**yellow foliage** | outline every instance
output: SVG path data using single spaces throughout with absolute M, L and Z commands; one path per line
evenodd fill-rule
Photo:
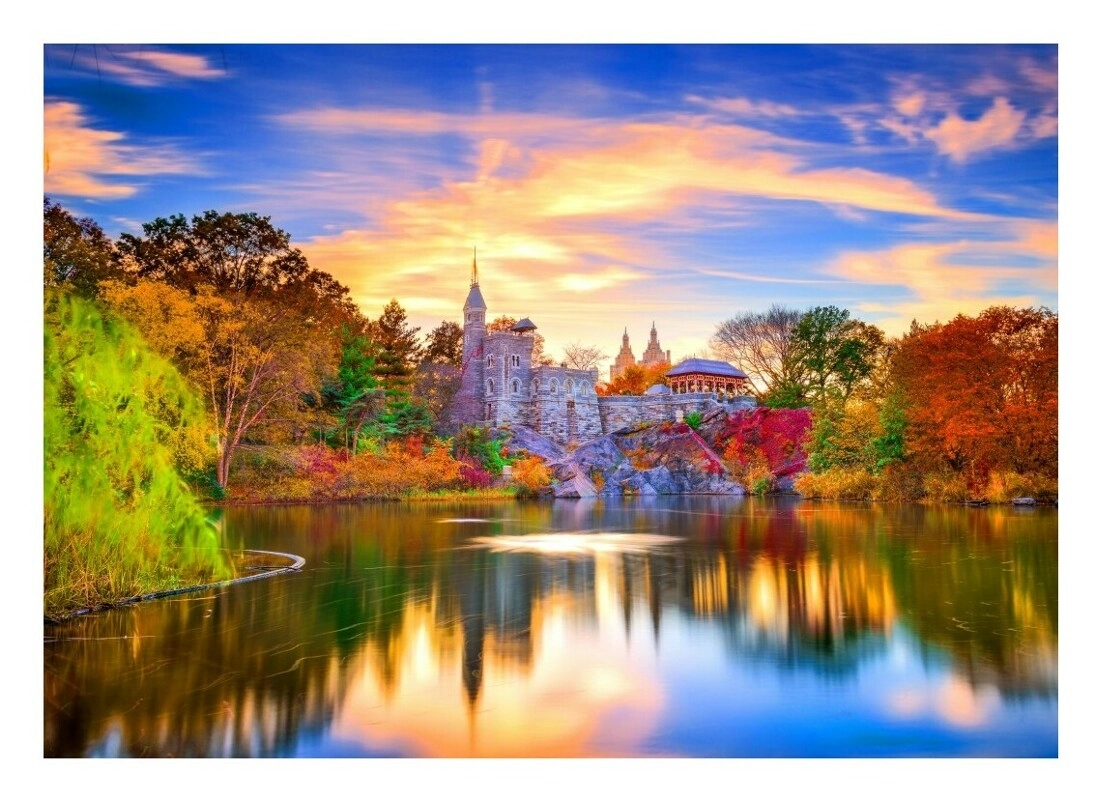
M 546 464 L 540 457 L 530 456 L 513 464 L 513 479 L 518 488 L 520 494 L 527 495 L 535 495 L 550 485 L 552 476 Z
M 795 491 L 805 497 L 844 500 L 872 500 L 878 487 L 878 479 L 863 469 L 849 469 L 835 468 L 823 473 L 803 473 L 794 482 Z

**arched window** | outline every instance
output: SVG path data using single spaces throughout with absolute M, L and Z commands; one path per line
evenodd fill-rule
M 493 355 L 489 354 L 490 355 L 487 355 L 486 363 L 487 367 L 493 367 L 494 365 L 494 359 Z
M 516 395 L 520 393 L 520 382 L 516 379 L 514 379 L 511 384 L 511 392 Z
M 570 396 L 573 392 L 573 381 L 569 378 L 564 381 L 564 393 Z
M 581 396 L 586 397 L 588 394 L 589 386 L 588 382 L 584 381 L 580 385 L 580 392 Z
M 515 354 L 511 356 L 511 365 L 516 367 L 520 365 L 520 357 Z
M 487 394 L 494 394 L 494 385 L 492 379 L 488 379 L 486 382 L 486 390 Z
M 549 384 L 549 394 L 556 394 L 558 390 L 558 383 L 556 379 L 552 378 Z
M 540 387 L 540 383 L 539 379 L 534 379 L 532 383 L 532 389 L 531 394 L 535 395 L 539 393 Z

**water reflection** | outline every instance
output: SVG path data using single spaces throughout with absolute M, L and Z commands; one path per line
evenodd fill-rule
M 1054 755 L 1057 751 L 1057 515 L 1049 510 L 860 507 L 697 498 L 646 502 L 232 509 L 224 527 L 248 546 L 301 553 L 309 560 L 303 573 L 238 586 L 215 594 L 143 604 L 48 629 L 45 657 L 46 755 L 256 756 L 271 755 L 552 756 L 717 755 Z

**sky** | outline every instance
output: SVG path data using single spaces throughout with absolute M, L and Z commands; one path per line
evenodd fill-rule
M 163 45 L 45 44 L 44 49 L 44 193 L 79 216 L 91 216 L 114 238 L 162 215 L 255 211 L 289 233 L 312 265 L 346 284 L 364 314 L 373 318 L 395 297 L 425 334 L 444 320 L 460 320 L 474 248 L 489 319 L 498 314 L 532 318 L 556 357 L 569 342 L 591 344 L 615 357 L 625 327 L 640 353 L 653 321 L 674 358 L 706 354 L 717 323 L 740 312 L 780 304 L 799 309 L 834 304 L 896 336 L 919 322 L 943 321 L 997 304 L 1058 307 L 1058 55 L 1056 46 L 940 45 Z

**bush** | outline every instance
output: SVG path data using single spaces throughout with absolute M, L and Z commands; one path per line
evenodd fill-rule
M 518 497 L 538 497 L 542 491 L 550 486 L 552 476 L 546 464 L 540 457 L 530 456 L 518 462 L 513 466 L 513 479 L 517 489 Z
M 1014 499 L 1020 497 L 1031 497 L 1041 502 L 1051 502 L 1057 498 L 1057 483 L 1056 479 L 1035 475 L 1021 475 L 1011 471 L 1004 472 L 991 472 L 985 490 L 985 499 L 992 503 L 1009 503 Z
M 843 500 L 872 500 L 877 491 L 879 480 L 864 469 L 846 469 L 836 468 L 823 473 L 805 473 L 796 478 L 794 484 L 795 491 L 804 497 Z
M 683 420 L 688 427 L 694 431 L 699 429 L 702 421 L 702 415 L 698 410 L 684 415 Z
M 951 473 L 938 473 L 927 474 L 924 479 L 925 495 L 927 499 L 938 502 L 963 502 L 971 498 L 966 479 L 962 475 Z

